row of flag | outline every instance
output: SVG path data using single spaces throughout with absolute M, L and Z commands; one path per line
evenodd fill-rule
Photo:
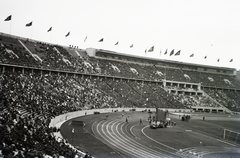
M 12 19 L 12 15 L 10 15 L 3 21 L 11 21 Z M 27 27 L 28 27 L 32 26 L 33 22 L 32 21 L 30 22 L 25 25 Z
M 179 56 L 181 52 L 181 50 L 177 51 L 174 55 L 174 49 L 170 52 L 169 56 L 175 55 L 173 56 Z M 154 46 L 150 47 L 149 49 L 145 49 L 145 53 L 149 52 L 153 52 L 154 50 Z M 3 21 L 11 21 L 12 19 L 12 15 L 10 15 Z M 33 21 L 32 21 L 28 23 L 24 26 L 29 27 L 33 25 Z M 52 31 L 52 27 L 50 27 L 47 31 L 47 32 L 51 32 Z M 104 42 L 104 38 L 102 38 L 97 42 Z M 70 31 L 64 36 L 67 37 L 70 35 Z M 168 49 L 167 48 L 164 54 L 165 55 L 167 55 L 168 51 L 167 53 Z M 118 41 L 113 45 L 118 45 L 119 43 L 119 41 Z M 86 36 L 84 40 L 85 43 L 88 37 Z M 133 44 L 129 46 L 131 47 L 129 48 L 133 48 L 134 44 Z M 194 57 L 194 53 L 189 56 L 190 57 Z M 233 59 L 232 59 L 228 62 L 233 62 Z M 204 59 L 207 59 L 207 56 L 205 56 Z M 220 62 L 220 59 L 218 59 L 217 62 Z M 160 51 L 160 56 L 161 54 L 161 49 Z
M 12 15 L 10 15 L 6 18 L 5 19 L 4 21 L 11 21 L 12 19 Z M 33 25 L 33 21 L 30 22 L 25 25 L 27 27 L 31 27 Z M 51 27 L 46 31 L 48 32 L 52 31 L 52 27 Z M 67 37 L 70 35 L 70 31 L 64 36 Z
M 169 56 L 175 55 L 173 56 L 179 56 L 181 54 L 181 50 L 180 50 L 175 53 L 174 54 L 174 49 L 170 52 Z M 154 50 L 154 46 L 150 47 L 149 49 L 145 49 L 145 53 L 149 52 L 153 52 Z M 104 40 L 104 38 L 102 38 L 97 42 L 103 42 Z M 168 50 L 167 48 L 164 54 L 165 55 L 167 55 L 168 51 Z M 194 53 L 189 56 L 190 57 L 194 57 Z M 116 45 L 120 44 L 119 43 L 119 41 L 114 44 Z M 129 48 L 133 48 L 133 44 L 129 46 L 131 47 Z M 232 60 L 231 58 L 229 62 L 233 62 L 233 58 Z M 204 59 L 207 59 L 207 56 L 205 56 Z M 220 59 L 218 59 L 217 62 L 220 62 Z M 160 51 L 160 56 L 161 54 L 161 49 Z M 86 39 L 88 37 L 84 38 Z M 85 39 L 84 41 L 85 43 Z
M 190 57 L 194 57 L 194 53 L 189 56 Z M 229 62 L 233 62 L 233 58 L 232 60 L 231 58 Z M 217 62 L 220 62 L 220 59 L 217 59 Z M 207 59 L 207 56 L 205 56 L 204 59 Z
M 169 56 L 175 55 L 173 56 L 179 56 L 181 54 L 181 50 L 180 50 L 175 53 L 174 54 L 174 49 L 170 52 Z M 153 52 L 154 50 L 154 46 L 150 47 L 149 49 L 145 49 L 145 53 L 149 52 Z M 104 40 L 104 38 L 102 38 L 97 42 L 103 42 Z M 168 50 L 167 48 L 164 54 L 165 55 L 167 55 L 168 51 Z M 118 41 L 113 45 L 118 45 L 119 43 L 119 41 Z M 190 57 L 194 57 L 194 53 L 189 56 Z M 133 48 L 134 45 L 132 45 L 134 44 L 130 45 L 130 48 Z M 232 59 L 228 62 L 233 62 L 233 59 Z M 85 37 L 84 42 L 86 41 L 87 37 L 86 35 L 86 39 Z M 204 59 L 207 59 L 207 56 L 205 56 Z M 220 62 L 220 59 L 218 59 L 217 62 Z M 161 49 L 160 51 L 160 56 L 161 54 Z

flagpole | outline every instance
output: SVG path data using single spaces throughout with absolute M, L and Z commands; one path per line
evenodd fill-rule
M 11 22 L 10 22 L 10 35 L 11 35 L 12 19 L 11 19 Z M 12 18 L 12 17 L 11 17 Z
M 107 50 L 105 48 L 105 44 L 103 40 L 102 45 L 102 49 Z
M 71 37 L 68 37 L 67 40 L 67 46 L 70 46 L 69 41 Z
M 87 42 L 86 44 L 87 40 L 88 39 L 84 40 L 84 47 L 86 51 L 87 46 Z M 85 36 L 85 38 L 86 38 L 86 37 Z M 88 37 L 87 36 L 87 38 L 88 38 Z
M 52 43 L 52 32 L 51 30 L 50 37 L 50 43 Z
M 70 38 L 72 37 L 68 38 L 68 47 L 70 44 Z
M 117 52 L 119 52 L 120 54 L 121 50 L 119 44 L 120 42 L 118 40 L 117 48 Z
M 145 54 L 146 56 L 148 49 L 148 45 L 146 45 Z
M 86 40 L 87 41 L 88 36 L 85 36 L 84 40 L 83 43 L 84 41 L 84 45 L 85 51 L 87 46 Z
M 33 26 L 31 26 L 31 35 L 30 39 L 32 39 Z

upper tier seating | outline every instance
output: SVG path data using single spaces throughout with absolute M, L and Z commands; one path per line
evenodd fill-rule
M 234 76 L 204 72 L 200 72 L 188 70 L 184 70 L 177 67 L 173 67 L 152 64 L 135 63 L 127 61 L 119 61 L 107 59 L 97 59 L 92 57 L 88 57 L 87 54 L 82 51 L 72 48 L 68 48 L 62 47 L 58 45 L 52 45 L 40 42 L 31 41 L 27 39 L 17 39 L 0 35 L 0 50 L 1 54 L 0 63 L 4 63 L 8 64 L 28 66 L 33 67 L 49 69 L 53 69 L 76 72 L 92 74 L 97 74 L 121 77 L 156 81 L 160 81 L 164 79 L 174 81 L 186 82 L 195 83 L 202 83 L 203 86 L 219 87 L 228 88 L 235 88 L 240 87 L 240 81 Z M 76 51 L 81 54 L 81 56 L 76 55 Z

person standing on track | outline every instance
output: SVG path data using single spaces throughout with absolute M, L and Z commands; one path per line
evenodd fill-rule
M 140 118 L 140 124 L 143 124 L 142 120 Z
M 128 123 L 128 119 L 126 117 L 126 123 Z
M 152 121 L 152 120 L 150 118 L 149 123 L 150 126 Z

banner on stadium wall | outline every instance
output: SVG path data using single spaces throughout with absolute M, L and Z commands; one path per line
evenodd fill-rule
M 156 121 L 165 121 L 168 116 L 168 111 L 166 110 L 162 110 L 157 108 L 156 111 L 155 115 Z

